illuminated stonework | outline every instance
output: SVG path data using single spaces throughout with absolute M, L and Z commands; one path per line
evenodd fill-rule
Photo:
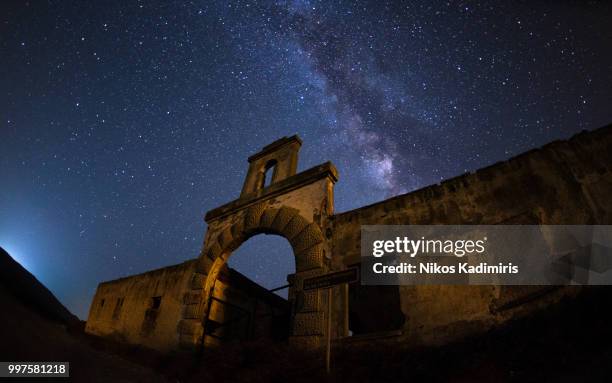
M 302 284 L 305 278 L 360 265 L 360 225 L 403 224 L 612 224 L 612 200 L 608 197 L 612 185 L 612 126 L 580 134 L 567 141 L 558 141 L 495 165 L 371 205 L 334 215 L 333 189 L 338 177 L 336 169 L 329 162 L 296 174 L 300 139 L 294 136 L 276 141 L 249 158 L 249 169 L 239 198 L 207 213 L 205 219 L 208 225 L 202 250 L 198 258 L 186 263 L 135 276 L 100 284 L 91 307 L 86 330 L 94 334 L 119 337 L 125 342 L 143 344 L 162 350 L 208 346 L 219 343 L 212 335 L 220 319 L 230 314 L 210 303 L 225 299 L 241 305 L 237 296 L 254 299 L 273 312 L 283 313 L 285 303 L 289 314 L 289 339 L 293 344 L 308 347 L 320 347 L 326 334 L 328 295 L 319 290 L 303 291 Z M 331 338 L 346 343 L 378 340 L 406 346 L 439 344 L 490 328 L 576 293 L 574 288 L 543 289 L 538 287 L 484 286 L 364 286 L 355 284 L 333 287 Z M 224 266 L 234 250 L 251 237 L 263 233 L 281 235 L 292 245 L 297 272 L 286 277 L 290 285 L 288 302 L 275 301 L 266 290 L 261 290 Z M 278 324 L 263 323 L 254 333 L 267 337 Z

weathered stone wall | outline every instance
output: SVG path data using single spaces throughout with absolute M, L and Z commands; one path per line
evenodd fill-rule
M 212 298 L 208 306 L 207 334 L 204 347 L 219 344 L 223 342 L 250 339 L 261 339 L 284 340 L 289 336 L 289 315 L 290 309 L 288 301 L 272 293 L 234 270 L 226 268 L 219 276 L 215 283 L 214 289 L 211 294 Z
M 185 296 L 195 269 L 196 259 L 180 264 L 100 284 L 91 306 L 85 332 L 97 335 L 109 337 L 125 343 L 138 344 L 162 351 L 168 351 L 179 347 L 178 330 Z M 288 302 L 268 291 L 232 269 L 224 268 L 216 282 L 212 294 L 214 300 L 208 309 L 211 323 L 215 323 L 215 328 L 211 328 L 207 344 L 215 344 L 223 340 L 230 340 L 268 338 L 277 339 L 287 335 L 280 326 L 288 324 Z
M 99 285 L 91 305 L 86 327 L 86 332 L 97 335 L 112 337 L 127 343 L 140 344 L 159 350 L 169 350 L 177 347 L 177 324 L 180 320 L 183 303 L 183 297 L 195 268 L 195 259 L 180 264 L 112 281 L 104 282 Z M 153 297 L 161 297 L 158 310 L 154 308 Z
M 575 224 L 612 224 L 612 126 L 595 131 L 582 133 L 567 141 L 558 141 L 508 160 L 456 178 L 368 206 L 333 216 L 329 227 L 332 234 L 332 248 L 335 262 L 347 265 L 358 264 L 360 256 L 360 225 L 377 224 Z M 475 331 L 480 331 L 536 307 L 573 291 L 566 289 L 550 289 L 539 294 L 532 288 L 520 288 L 485 286 L 400 286 L 401 309 L 405 317 L 402 339 L 409 344 L 428 344 L 442 342 Z M 357 308 L 363 302 L 351 301 L 351 310 L 364 316 L 374 315 L 372 307 L 365 305 L 362 311 Z M 513 301 L 523 303 L 513 305 Z

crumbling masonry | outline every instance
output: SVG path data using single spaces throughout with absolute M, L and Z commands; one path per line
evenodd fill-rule
M 286 325 L 286 335 L 293 344 L 312 347 L 321 345 L 326 332 L 327 294 L 317 290 L 303 291 L 302 282 L 305 278 L 360 265 L 360 225 L 378 224 L 612 224 L 612 126 L 590 132 L 583 132 L 566 141 L 558 141 L 480 170 L 413 192 L 340 214 L 334 214 L 333 188 L 339 177 L 335 167 L 328 162 L 297 174 L 298 152 L 303 142 L 296 136 L 280 139 L 249 158 L 249 167 L 240 197 L 207 213 L 205 217 L 208 226 L 202 251 L 197 259 L 175 266 L 100 284 L 92 303 L 86 329 L 89 333 L 117 337 L 127 342 L 141 344 L 161 350 L 192 348 L 217 344 L 225 339 L 241 339 L 278 336 L 278 329 Z M 439 344 L 484 330 L 557 301 L 560 297 L 574 294 L 576 289 L 562 288 L 479 286 L 362 286 L 356 284 L 334 287 L 332 303 L 332 337 L 338 342 L 381 341 L 410 346 Z M 296 272 L 287 277 L 290 286 L 287 303 L 225 266 L 228 258 L 248 238 L 262 233 L 283 236 L 291 245 L 295 258 Z M 266 186 L 266 173 L 272 181 Z

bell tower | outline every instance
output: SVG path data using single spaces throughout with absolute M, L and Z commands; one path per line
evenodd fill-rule
M 276 183 L 296 174 L 298 161 L 298 153 L 301 147 L 302 143 L 301 139 L 296 135 L 289 137 L 284 137 L 266 146 L 259 152 L 249 157 L 249 168 L 244 183 L 240 197 L 243 198 L 252 195 L 256 195 L 266 187 Z M 269 184 L 266 183 L 267 176 L 271 178 Z

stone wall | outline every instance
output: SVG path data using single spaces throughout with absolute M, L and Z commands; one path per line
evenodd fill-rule
M 332 251 L 336 262 L 348 265 L 358 264 L 360 256 L 360 225 L 385 224 L 405 225 L 419 224 L 612 224 L 612 126 L 591 132 L 581 133 L 566 141 L 558 141 L 503 162 L 416 191 L 331 217 L 329 230 L 332 234 Z M 402 312 L 405 318 L 400 339 L 411 344 L 428 344 L 444 342 L 471 332 L 482 330 L 557 299 L 562 295 L 575 293 L 570 289 L 543 289 L 484 286 L 400 286 L 399 297 Z M 368 303 L 352 299 L 350 306 L 354 318 L 365 317 L 378 310 Z
M 177 348 L 177 325 L 180 319 L 183 302 L 183 295 L 186 290 L 195 267 L 195 259 L 177 265 L 155 270 L 145 273 L 102 283 L 98 287 L 91 305 L 86 327 L 86 332 L 97 335 L 111 337 L 125 343 L 140 344 L 163 351 Z
M 280 340 L 286 340 L 289 334 L 289 317 L 290 309 L 288 301 L 273 293 L 232 269 L 225 268 L 216 280 L 212 295 L 212 299 L 208 306 L 207 333 L 204 342 L 206 347 L 228 341 L 263 339 Z
M 86 332 L 101 336 L 110 337 L 123 343 L 138 344 L 162 351 L 167 351 L 179 348 L 178 328 L 185 299 L 196 264 L 195 259 L 180 264 L 112 281 L 104 282 L 99 285 L 92 303 L 86 327 Z M 286 300 L 268 291 L 234 270 L 225 267 L 221 272 L 212 292 L 214 299 L 208 308 L 209 328 L 206 344 L 213 345 L 225 340 L 262 339 L 282 339 L 288 336 L 289 305 Z

